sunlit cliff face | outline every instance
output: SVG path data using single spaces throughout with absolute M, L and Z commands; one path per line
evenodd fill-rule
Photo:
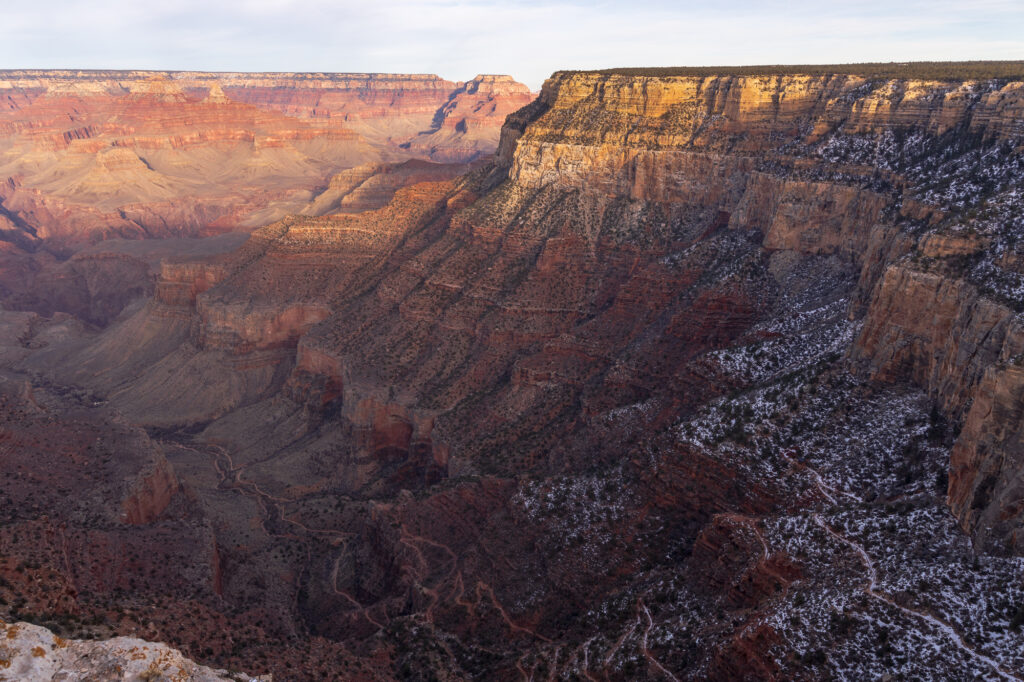
M 0 74 L 0 87 L 8 104 L 0 114 L 0 174 L 8 178 L 2 196 L 6 220 L 31 233 L 22 239 L 77 243 L 112 236 L 148 237 L 175 236 L 263 224 L 300 209 L 334 172 L 369 162 L 420 158 L 448 162 L 467 162 L 492 151 L 504 116 L 530 100 L 529 90 L 508 77 L 482 76 L 463 85 L 431 76 L 94 72 L 86 76 L 71 73 L 13 71 Z

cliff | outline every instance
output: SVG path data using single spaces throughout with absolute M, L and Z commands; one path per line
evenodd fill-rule
M 187 536 L 217 597 L 195 600 L 248 633 L 236 650 L 217 639 L 217 660 L 270 652 L 267 668 L 305 678 L 338 673 L 352 651 L 380 677 L 795 679 L 1021 675 L 1024 634 L 1015 628 L 1019 561 L 999 555 L 1019 553 L 1020 386 L 1021 196 L 1023 83 L 1005 78 L 906 77 L 853 68 L 799 73 L 557 73 L 531 103 L 507 117 L 494 162 L 440 178 L 423 162 L 385 167 L 374 162 L 340 173 L 295 215 L 267 224 L 233 252 L 163 263 L 152 301 L 94 336 L 39 346 L 51 329 L 44 320 L 11 321 L 12 365 L 60 386 L 76 384 L 159 440 L 183 493 L 125 532 L 152 533 L 190 513 Z M 502 80 L 479 79 L 452 99 L 451 114 L 502 93 Z M 153 477 L 139 488 L 161 500 Z M 222 632 L 212 617 L 196 631 Z
M 1017 366 L 1024 349 L 1024 336 L 1016 305 L 999 287 L 1020 276 L 997 265 L 1007 259 L 993 256 L 991 247 L 964 229 L 951 237 L 926 233 L 910 256 L 889 266 L 875 289 L 865 316 L 865 324 L 850 354 L 873 379 L 890 382 L 912 382 L 925 388 L 944 412 L 962 428 L 950 455 L 948 500 L 953 513 L 983 548 L 1019 554 L 1023 550 L 1019 536 L 1024 519 L 1017 473 L 1022 465 L 1018 415 L 1022 407 L 1021 380 Z M 998 212 L 993 217 L 1000 227 L 991 241 L 1001 242 L 1017 220 Z
M 989 548 L 1005 545 L 1019 553 L 1020 493 L 1015 484 L 1018 462 L 1012 361 L 1020 353 L 1014 300 L 1020 276 L 1012 255 L 1019 221 L 1015 220 L 1024 88 L 1019 81 L 950 81 L 880 80 L 856 75 L 649 77 L 613 74 L 562 73 L 548 81 L 535 107 L 540 113 L 523 131 L 506 129 L 516 151 L 502 154 L 514 186 L 536 190 L 552 188 L 701 210 L 730 229 L 757 230 L 763 249 L 839 255 L 862 271 L 850 316 L 865 316 L 865 325 L 851 351 L 855 360 L 869 359 L 867 373 L 879 381 L 909 381 L 927 388 L 948 416 L 966 423 L 950 462 L 950 505 L 963 524 Z M 595 198 L 599 216 L 607 200 Z

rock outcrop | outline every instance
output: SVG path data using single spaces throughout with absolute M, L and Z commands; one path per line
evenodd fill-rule
M 175 476 L 173 470 L 165 458 L 161 457 L 154 462 L 151 471 L 143 471 L 132 487 L 130 493 L 122 502 L 123 518 L 126 523 L 143 525 L 154 522 L 161 516 L 170 504 L 175 494 L 179 491 L 180 485 Z
M 1024 489 L 1020 488 L 1018 473 L 1024 465 L 1024 448 L 1018 428 L 1024 397 L 1024 379 L 1017 366 L 1024 351 L 1024 328 L 1013 309 L 980 293 L 978 286 L 947 271 L 925 272 L 908 264 L 890 266 L 876 288 L 860 335 L 851 356 L 866 363 L 865 369 L 874 379 L 889 382 L 912 382 L 927 389 L 944 412 L 963 427 L 950 455 L 948 496 L 951 510 L 983 547 L 1018 553 L 1024 551 L 1019 532 L 1024 525 Z M 961 255 L 961 250 L 949 251 L 949 242 L 927 237 L 921 242 L 921 251 L 937 258 Z M 969 240 L 972 249 L 977 240 Z
M 121 637 L 105 641 L 69 640 L 58 637 L 45 628 L 25 622 L 9 623 L 0 622 L 0 679 L 44 681 L 57 680 L 72 682 L 124 680 L 128 681 L 170 679 L 186 682 L 220 682 L 242 679 L 247 680 L 255 679 L 243 674 L 211 669 L 194 663 L 178 651 L 160 643 L 152 643 L 135 638 Z
M 494 142 L 507 116 L 528 104 L 535 97 L 526 87 L 507 75 L 479 75 L 453 91 L 448 100 L 435 114 L 429 129 L 405 143 L 408 149 L 424 155 L 435 161 L 447 163 L 470 160 L 491 154 L 494 149 Z

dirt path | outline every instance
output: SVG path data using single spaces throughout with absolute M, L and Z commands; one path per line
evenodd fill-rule
M 947 635 L 963 651 L 970 657 L 988 667 L 1001 678 L 1009 680 L 1023 680 L 1020 676 L 1009 670 L 993 659 L 979 652 L 966 643 L 961 634 L 949 624 L 924 611 L 903 606 L 886 594 L 878 590 L 878 576 L 873 559 L 860 544 L 836 531 L 822 520 L 816 512 L 813 516 L 814 521 L 831 536 L 854 551 L 867 570 L 869 581 L 863 590 L 867 595 L 892 607 L 914 618 L 926 621 Z

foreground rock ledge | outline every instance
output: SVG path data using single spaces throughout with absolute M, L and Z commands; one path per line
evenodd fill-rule
M 211 682 L 229 680 L 241 682 L 269 682 L 269 676 L 255 678 L 245 674 L 211 669 L 197 664 L 183 656 L 179 651 L 161 643 L 154 643 L 135 638 L 119 637 L 104 641 L 64 640 L 45 628 L 22 622 L 10 624 L 0 621 L 0 682 L 19 680 L 32 682 L 58 680 L 65 682 L 147 681 L 172 680 L 179 682 Z

